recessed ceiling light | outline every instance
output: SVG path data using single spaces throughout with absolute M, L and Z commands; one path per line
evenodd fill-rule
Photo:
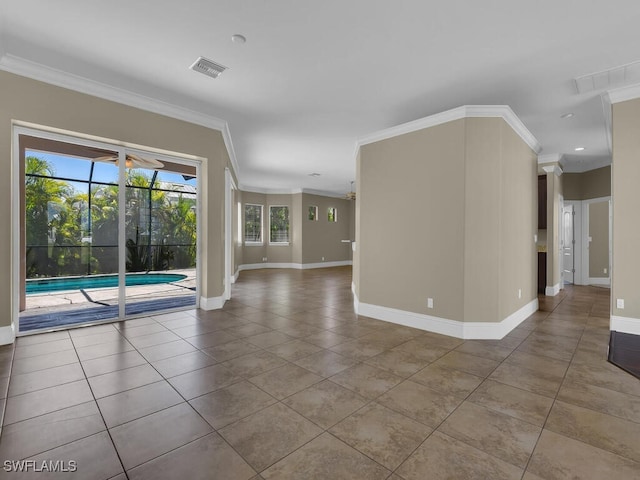
M 319 173 L 314 172 L 314 173 L 307 174 L 309 175 L 307 176 L 316 177 L 321 176 L 321 174 Z
M 246 39 L 247 40 L 245 36 L 240 34 L 235 34 L 231 36 L 231 38 L 232 42 L 240 44 L 242 44 L 246 43 Z
M 560 118 L 565 119 L 570 118 L 574 116 L 574 113 L 569 112 L 569 113 L 562 114 Z
M 573 149 L 578 152 L 580 151 L 584 151 L 585 149 L 585 147 L 577 147 Z

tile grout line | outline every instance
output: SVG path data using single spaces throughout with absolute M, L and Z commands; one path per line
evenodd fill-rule
M 79 363 L 85 377 L 85 380 L 93 398 L 93 400 L 100 415 L 106 431 L 109 438 L 114 451 L 120 463 L 121 467 L 126 479 L 130 479 L 124 465 L 120 453 L 117 448 L 115 444 L 114 440 L 108 427 L 101 408 L 96 397 L 90 382 L 87 376 L 83 365 L 73 341 L 73 337 L 69 335 L 74 346 L 75 352 Z
M 13 377 L 13 372 L 15 352 L 15 343 L 12 347 L 11 360 L 10 359 L 11 365 L 9 369 L 9 380 L 7 381 L 6 394 L 4 400 L 2 409 L 0 412 L 0 441 L 1 443 L 4 431 L 4 427 L 6 411 L 9 395 L 9 391 Z
M 363 397 L 367 399 L 367 403 L 366 403 L 358 409 L 353 412 L 343 419 L 340 420 L 333 425 L 327 429 L 322 428 L 323 433 L 327 433 L 342 442 L 345 443 L 345 442 L 341 440 L 330 432 L 328 431 L 336 425 L 348 418 L 359 411 L 377 401 L 378 398 L 386 393 L 387 392 L 384 392 L 379 395 L 375 397 L 370 399 L 366 397 Z M 287 365 L 292 365 L 297 366 L 300 368 L 304 368 L 285 358 L 279 356 L 267 351 L 266 348 L 271 348 L 269 347 L 258 347 L 257 351 L 252 353 L 264 352 L 267 352 L 280 358 L 285 362 L 285 364 L 278 367 L 274 367 L 263 372 L 260 372 L 258 375 L 264 374 Z M 537 327 L 536 327 L 530 331 L 529 332 L 526 337 L 525 337 L 519 341 L 521 342 L 514 348 L 512 350 L 510 354 L 498 363 L 498 364 L 494 369 L 493 371 L 505 362 L 507 358 L 513 354 L 526 339 L 535 331 L 536 331 Z M 460 405 L 466 401 L 467 401 L 469 396 L 473 394 L 477 388 L 478 388 L 487 380 L 489 375 L 491 375 L 491 372 L 490 374 L 486 376 L 478 386 L 468 394 L 458 407 L 457 407 L 441 422 L 439 426 L 435 429 L 432 431 L 436 431 L 449 416 L 458 409 Z M 572 355 L 572 359 L 569 362 L 567 369 L 564 374 L 563 379 L 560 384 L 561 387 L 564 382 L 564 380 L 566 377 L 568 369 L 571 365 L 576 354 L 577 348 L 577 346 L 579 346 L 581 340 L 585 333 L 586 327 L 583 327 L 583 330 L 581 336 L 575 349 Z M 142 358 L 144 358 L 145 362 L 151 366 L 160 376 L 163 380 L 170 384 L 175 391 L 175 387 L 169 382 L 169 378 L 164 377 L 155 367 L 143 354 Z M 408 377 L 402 377 L 402 382 L 401 380 L 400 384 L 406 381 L 407 380 L 409 380 L 416 374 L 420 371 L 438 360 L 439 359 L 435 359 L 413 374 Z M 250 381 L 249 377 L 247 377 L 241 376 L 242 380 L 241 381 L 245 381 L 254 386 L 262 391 L 263 391 L 271 397 L 273 397 L 265 390 L 264 390 L 259 386 L 255 384 Z M 225 363 L 223 362 L 218 362 L 213 355 L 211 355 L 199 348 L 194 346 L 196 349 L 194 352 L 196 351 L 204 354 L 207 355 L 213 359 L 218 364 Z M 295 452 L 303 446 L 314 440 L 318 436 L 314 437 L 310 440 L 299 447 L 298 447 L 281 459 L 276 462 L 278 462 L 283 459 Z M 352 365 L 351 365 L 341 371 L 351 368 L 355 367 L 359 365 L 364 364 L 366 365 L 365 361 L 367 360 L 363 359 L 358 361 Z M 316 383 L 322 382 L 325 380 L 327 380 L 335 384 L 335 382 L 330 379 L 334 376 L 339 374 L 341 372 L 336 372 L 336 373 L 330 376 L 326 377 L 322 376 L 323 378 Z M 282 399 L 275 398 L 276 403 L 272 404 L 273 405 L 278 403 L 282 403 L 285 405 L 284 403 L 284 399 L 285 400 L 291 396 L 294 395 L 299 392 L 296 392 Z M 304 337 L 295 337 L 291 339 L 287 342 L 292 342 L 298 340 L 304 341 Z M 215 390 L 214 391 L 222 390 L 223 389 L 236 384 L 236 383 L 240 382 L 240 379 L 239 381 L 234 383 L 230 383 L 230 384 Z M 350 337 L 343 343 L 345 343 L 356 340 L 360 337 Z M 445 353 L 442 355 L 445 355 L 451 352 L 451 351 L 455 351 L 460 346 L 457 346 L 450 349 Z M 259 410 L 240 419 L 241 420 L 258 412 L 263 410 L 269 407 L 264 407 L 263 409 Z M 153 320 L 156 322 L 161 325 L 166 329 L 170 331 L 174 331 L 172 329 L 165 326 L 156 320 Z M 189 401 L 178 392 L 177 393 L 185 402 L 190 404 Z M 297 323 L 307 324 L 307 323 L 301 320 L 297 320 L 289 319 L 294 321 Z M 177 354 L 179 355 L 174 355 L 160 360 L 165 360 L 171 358 L 182 355 L 183 354 Z M 319 351 L 331 351 L 330 348 L 320 347 L 322 349 Z M 564 301 L 564 297 L 558 304 L 554 306 L 554 310 Z M 136 347 L 132 345 L 133 349 L 140 355 L 140 351 Z M 354 447 L 349 446 L 351 447 L 349 448 L 353 448 L 364 455 L 368 458 L 371 458 L 362 452 L 361 452 Z M 269 328 L 271 332 L 278 331 L 280 331 L 277 329 L 273 329 L 275 328 L 267 327 Z M 277 316 L 282 316 L 282 318 L 287 318 L 289 317 L 282 315 L 273 313 Z M 393 347 L 391 348 L 387 348 L 382 352 L 380 353 L 383 353 L 392 349 Z M 348 390 L 353 391 L 348 387 L 344 387 L 341 385 L 339 385 L 340 387 L 345 388 Z M 302 414 L 300 414 L 302 417 L 310 421 L 312 421 Z M 83 371 L 85 374 L 85 378 L 88 382 L 88 377 L 86 376 L 86 372 L 84 372 L 84 368 L 83 366 Z M 557 399 L 560 388 L 557 390 L 555 398 L 556 397 Z M 185 338 L 180 337 L 180 339 L 189 343 L 188 340 L 184 339 Z M 305 356 L 295 359 L 295 361 L 302 359 L 300 358 L 306 358 L 307 357 Z M 196 439 L 186 443 L 185 445 L 187 445 L 198 439 Z M 242 340 L 247 337 L 241 337 L 237 339 L 235 340 Z M 385 468 L 386 470 L 390 470 L 386 467 L 385 467 L 377 462 L 375 463 L 378 464 Z M 480 355 L 475 355 L 481 358 L 487 358 Z M 323 329 L 323 331 L 331 331 L 331 329 Z M 399 412 L 397 412 L 397 413 L 406 417 L 403 413 Z M 232 310 L 229 315 L 235 315 Z M 410 453 L 408 458 L 412 455 L 415 450 Z M 218 432 L 212 425 L 213 431 Z M 94 401 L 98 402 L 97 401 L 97 400 L 94 394 Z M 202 395 L 206 395 L 213 392 L 209 392 L 204 394 Z M 242 355 L 233 358 L 238 358 L 244 355 Z M 198 370 L 202 368 L 208 368 L 206 367 L 200 367 Z M 405 344 L 407 340 L 408 341 L 412 339 L 408 339 L 404 342 Z M 118 392 L 114 394 L 112 395 L 114 395 L 118 393 L 122 393 L 123 392 Z M 430 388 L 428 386 L 424 385 L 426 388 Z M 308 357 L 314 354 L 310 354 L 309 353 Z M 420 443 L 421 446 L 424 442 L 424 441 Z M 338 328 L 335 326 L 331 328 Z M 120 334 L 124 336 L 121 331 Z M 251 353 L 249 353 L 245 355 L 250 355 Z M 547 417 L 548 419 L 549 414 L 548 412 Z M 432 434 L 431 432 L 427 438 Z M 526 466 L 524 471 L 525 473 L 526 471 Z M 295 313 L 291 313 L 292 316 Z M 266 326 L 263 324 L 259 324 L 264 326 Z M 456 370 L 457 372 L 456 368 L 451 370 Z M 542 430 L 545 427 L 542 427 L 541 432 Z M 318 434 L 322 436 L 322 433 Z M 182 448 L 180 447 L 176 447 L 176 449 L 178 448 Z M 270 468 L 272 466 L 270 466 L 266 468 Z M 128 338 L 125 337 L 127 340 L 128 342 Z M 138 387 L 132 387 L 135 388 L 140 388 Z M 131 390 L 132 389 L 128 389 L 127 391 Z M 233 447 L 229 446 L 234 450 Z M 240 455 L 241 458 L 245 458 L 243 457 Z M 235 310 L 241 310 L 239 309 L 241 308 L 237 309 Z M 192 371 L 194 370 L 190 370 L 190 373 Z M 304 389 L 300 390 L 301 391 L 305 390 Z M 196 413 L 200 414 L 198 413 L 196 409 Z M 372 459 L 372 461 L 374 461 L 375 462 L 376 461 Z M 161 345 L 165 345 L 163 344 L 158 344 Z M 310 387 L 305 387 L 305 388 L 309 388 Z M 512 387 L 515 388 L 519 388 L 517 387 Z M 196 398 L 200 398 L 198 397 L 193 397 Z M 330 318 L 332 317 L 328 317 L 326 318 Z M 104 357 L 100 357 L 98 358 L 102 358 Z M 345 358 L 349 358 L 351 357 L 347 357 Z M 550 357 L 548 358 L 552 358 L 554 357 Z M 82 366 L 82 362 L 80 362 L 81 364 Z M 447 368 L 449 367 L 445 367 L 443 368 Z M 92 389 L 92 393 L 93 395 L 93 391 Z M 555 400 L 554 398 L 554 402 L 555 404 Z M 104 418 L 103 416 L 103 420 L 104 422 Z M 207 421 L 203 419 L 205 422 Z M 545 423 L 546 425 L 546 421 L 545 419 Z M 535 447 L 534 445 L 534 449 L 535 451 Z M 531 457 L 532 456 L 530 456 L 529 461 Z M 437 390 L 433 390 L 436 391 L 437 393 Z M 357 392 L 353 392 L 356 393 L 357 395 Z M 296 312 L 299 313 L 301 312 Z M 225 329 L 220 329 L 223 330 Z M 280 332 L 283 333 L 285 332 Z M 150 346 L 151 347 L 154 345 Z M 76 354 L 77 356 L 77 351 Z M 112 354 L 115 355 L 117 354 Z M 473 355 L 475 354 L 470 354 Z M 367 357 L 370 358 L 372 357 Z M 378 367 L 373 367 L 376 368 Z M 107 372 L 110 373 L 112 372 Z M 159 379 L 158 382 L 160 381 Z M 497 382 L 500 383 L 502 382 Z M 393 388 L 396 386 L 392 387 Z M 522 390 L 525 391 L 527 390 Z M 417 422 L 420 423 L 422 422 Z M 539 435 L 538 438 L 539 440 Z M 467 442 L 462 442 L 465 443 Z M 537 446 L 537 441 L 536 444 Z M 115 449 L 115 444 L 114 447 Z M 474 448 L 476 447 L 471 447 Z M 117 448 L 116 451 L 117 453 Z
M 562 379 L 559 385 L 550 408 L 546 416 L 538 437 L 529 457 L 523 473 L 523 477 L 527 472 L 535 451 L 537 448 L 541 437 L 544 431 L 552 411 L 557 401 L 560 392 L 566 380 L 566 377 L 572 365 L 578 347 L 586 329 L 586 322 L 585 322 L 579 339 L 573 352 Z M 561 301 L 556 304 L 551 312 L 552 313 L 566 300 L 571 297 L 567 293 L 561 300 Z
M 518 346 L 514 348 L 510 354 L 498 363 L 494 369 L 490 373 L 484 377 L 483 381 L 465 396 L 463 400 L 434 428 L 431 434 L 417 446 L 393 472 L 395 474 L 401 467 L 436 431 L 442 435 L 445 435 L 470 447 L 483 453 L 522 470 L 523 471 L 522 475 L 526 474 L 526 466 L 523 468 L 510 462 L 508 462 L 492 454 L 474 446 L 464 441 L 440 431 L 439 429 L 447 420 L 450 417 L 467 401 L 471 403 L 476 404 L 468 398 L 485 383 L 485 381 L 489 380 L 490 375 L 502 365 L 526 340 L 535 330 L 536 329 L 530 330 L 526 337 L 522 338 Z M 489 410 L 505 416 L 511 418 L 515 418 L 531 425 L 530 423 L 507 414 L 500 412 L 494 410 L 480 405 L 480 406 Z M 464 371 L 451 368 L 444 366 L 442 367 L 450 370 L 459 371 L 463 373 L 469 373 Z M 492 380 L 498 383 L 509 386 L 511 386 L 507 384 L 505 384 L 496 380 Z M 453 351 L 459 347 L 458 345 L 449 351 Z M 476 355 L 469 354 L 469 355 L 476 356 Z M 433 391 L 433 389 L 426 387 Z M 484 357 L 478 357 L 481 358 L 486 358 Z M 533 425 L 537 427 L 537 425 Z

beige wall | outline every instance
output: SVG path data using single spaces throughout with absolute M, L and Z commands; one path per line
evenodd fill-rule
M 606 197 L 611 196 L 611 166 L 601 168 L 583 173 L 582 188 L 582 193 L 583 199 L 588 199 Z
M 466 123 L 465 245 L 465 321 L 496 322 L 496 313 L 501 320 L 528 303 L 537 295 L 536 276 L 532 276 L 530 272 L 537 272 L 537 258 L 535 254 L 534 234 L 537 230 L 537 168 L 535 154 L 502 119 L 468 118 Z
M 355 227 L 356 209 L 356 201 L 350 201 L 349 204 L 349 213 L 350 217 L 349 228 L 349 236 L 348 238 L 352 241 L 356 240 L 355 239 L 355 231 L 356 231 Z
M 501 209 L 500 228 L 501 226 L 500 243 L 495 254 L 500 258 L 500 284 L 499 293 L 500 305 L 499 318 L 505 318 L 533 300 L 537 298 L 537 251 L 534 240 L 534 235 L 537 231 L 537 156 L 530 148 L 503 120 L 500 125 L 501 129 L 501 143 L 500 188 L 501 196 L 499 203 Z M 521 289 L 521 298 L 517 295 Z
M 535 246 L 533 240 L 536 226 L 537 178 L 536 156 L 502 119 L 471 118 L 454 121 L 362 146 L 358 163 L 356 222 L 357 251 L 354 271 L 360 302 L 466 322 L 498 322 L 534 299 L 536 294 Z M 427 297 L 434 298 L 434 309 L 427 309 Z M 518 289 L 522 289 L 522 298 L 518 298 Z
M 301 194 L 301 221 L 304 246 L 301 263 L 315 263 L 351 260 L 351 245 L 340 241 L 350 239 L 351 216 L 352 202 L 344 199 L 308 194 Z M 318 206 L 318 221 L 312 221 L 308 219 L 308 206 Z M 329 207 L 337 208 L 337 222 L 328 222 L 327 214 Z
M 465 120 L 466 128 L 466 155 L 464 179 L 449 179 L 455 182 L 464 181 L 464 196 L 465 200 L 464 213 L 464 235 L 467 239 L 464 243 L 464 312 L 474 312 L 474 321 L 496 321 L 496 314 L 499 310 L 499 295 L 501 263 L 497 248 L 500 244 L 501 232 L 500 220 L 502 215 L 500 206 L 501 188 L 486 188 L 500 182 L 501 155 L 496 146 L 500 145 L 502 119 L 482 119 L 470 118 Z
M 583 200 L 597 198 L 607 197 L 611 195 L 611 166 L 604 167 L 581 173 L 563 173 L 562 178 L 564 197 L 565 200 Z
M 357 243 L 359 254 L 359 302 L 457 320 L 464 320 L 464 240 L 465 170 L 464 120 L 458 120 L 363 146 L 360 150 L 360 169 L 358 183 L 359 232 Z M 427 309 L 427 297 L 434 298 L 434 309 Z
M 603 202 L 593 202 L 588 204 L 589 214 L 589 230 L 588 234 L 591 239 L 589 246 L 589 277 L 594 278 L 609 278 L 609 201 Z
M 564 173 L 562 176 L 563 190 L 564 192 L 565 200 L 583 200 L 582 191 L 582 183 L 583 173 Z
M 109 139 L 199 156 L 208 159 L 203 165 L 202 202 L 205 213 L 202 226 L 204 241 L 202 264 L 202 296 L 215 297 L 222 295 L 224 283 L 224 188 L 225 166 L 232 170 L 221 133 L 211 129 L 76 92 L 0 71 L 0 164 L 5 172 L 11 171 L 11 121 L 27 122 Z M 12 231 L 6 227 L 0 234 L 0 244 L 6 246 L 0 255 L 0 327 L 9 325 L 11 321 L 11 301 L 12 265 L 10 248 Z M 0 223 L 10 226 L 11 204 L 18 199 L 11 199 L 11 177 L 7 174 L 0 177 L 0 194 L 4 199 L 0 204 Z
M 362 178 L 361 159 L 361 148 L 359 148 L 356 155 L 356 179 L 359 179 L 356 183 L 356 201 L 354 202 L 352 222 L 354 226 L 354 230 L 355 247 L 353 251 L 352 284 L 352 288 L 356 298 L 360 298 L 360 259 L 361 225 L 361 216 L 360 212 L 361 196 L 362 191 L 360 187 L 360 179 Z
M 638 272 L 640 272 L 640 256 L 637 249 L 640 244 L 640 222 L 638 222 L 638 213 L 640 209 L 640 189 L 638 183 L 640 176 L 640 163 L 639 159 L 640 147 L 640 98 L 612 105 L 613 127 L 612 197 L 613 212 L 612 225 L 613 232 L 612 297 L 612 311 L 613 315 L 635 319 L 640 319 L 640 290 L 638 286 Z M 615 299 L 624 299 L 625 309 L 617 308 Z
M 291 195 L 292 207 L 291 216 L 292 224 L 292 234 L 291 238 L 292 242 L 292 255 L 291 262 L 298 264 L 303 263 L 303 249 L 306 239 L 304 236 L 304 221 L 303 212 L 304 208 L 303 203 L 303 194 L 301 193 Z
M 242 191 L 243 213 L 245 204 L 254 204 L 263 205 L 264 225 L 264 245 L 243 245 L 242 264 L 277 263 L 290 263 L 299 264 L 322 263 L 322 257 L 326 257 L 324 262 L 347 261 L 351 260 L 350 244 L 341 244 L 340 240 L 349 238 L 352 221 L 352 202 L 337 198 L 302 193 L 292 194 L 266 194 Z M 269 206 L 286 205 L 290 207 L 290 242 L 288 246 L 268 244 L 269 222 Z M 327 210 L 329 206 L 337 207 L 338 211 L 338 222 L 330 224 L 327 220 Z M 317 205 L 319 210 L 319 221 L 308 221 L 308 205 Z M 264 256 L 267 260 L 263 261 Z

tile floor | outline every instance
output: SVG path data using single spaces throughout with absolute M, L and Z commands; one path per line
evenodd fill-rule
M 0 473 L 2 478 L 163 479 L 433 479 L 640 479 L 640 381 L 607 363 L 609 291 L 599 287 L 569 287 L 557 298 L 541 298 L 541 309 L 501 341 L 464 341 L 353 315 L 349 268 L 300 271 L 244 271 L 223 311 L 185 311 L 124 322 L 19 338 L 15 346 L 0 347 L 0 406 L 6 406 L 0 443 L 0 460 L 76 460 L 78 473 L 57 476 Z

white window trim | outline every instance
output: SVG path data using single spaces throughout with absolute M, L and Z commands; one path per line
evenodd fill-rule
M 290 214 L 291 212 L 291 208 L 289 205 L 285 205 L 279 204 L 281 205 L 269 205 L 269 226 L 268 233 L 269 237 L 268 244 L 272 246 L 290 246 L 291 226 L 291 218 Z M 282 207 L 286 207 L 289 213 L 289 241 L 285 242 L 271 242 L 271 208 L 280 208 Z
M 243 237 L 245 246 L 264 246 L 264 205 L 260 204 L 246 203 L 245 202 L 243 212 Z M 246 227 L 246 207 L 248 206 L 256 207 L 255 206 L 260 207 L 260 233 L 261 241 L 246 241 L 246 231 L 244 227 Z
M 327 212 L 327 219 L 328 223 L 336 223 L 338 222 L 337 215 L 337 207 L 328 207 Z M 329 220 L 329 212 L 330 210 L 334 210 L 334 220 L 332 221 Z
M 316 205 L 309 205 L 307 211 L 307 219 L 308 221 L 318 221 L 319 219 L 319 207 Z M 315 210 L 315 218 L 312 220 L 309 219 L 308 217 L 310 208 L 314 208 Z

